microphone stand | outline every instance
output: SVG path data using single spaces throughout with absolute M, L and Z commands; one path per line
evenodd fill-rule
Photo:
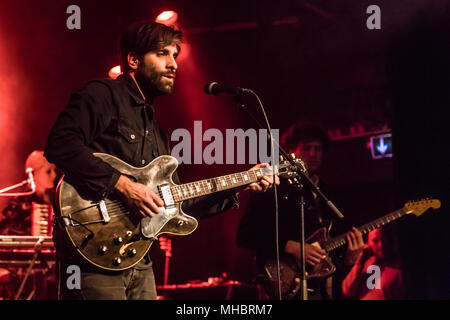
M 13 193 L 4 193 L 10 190 L 18 188 L 30 183 L 30 181 L 28 178 L 27 180 L 23 180 L 23 181 L 17 184 L 7 187 L 3 189 L 0 189 L 0 196 L 24 196 L 33 194 L 35 191 L 36 190 L 27 191 L 29 192 Z
M 300 195 L 300 204 L 299 202 L 301 216 L 300 220 L 301 234 L 301 240 L 300 245 L 301 249 L 301 272 L 302 276 L 301 283 L 301 300 L 308 300 L 308 289 L 306 271 L 305 245 L 304 214 L 305 203 L 304 199 L 303 190 L 303 186 L 301 183 L 297 183 L 296 186 Z
M 44 239 L 41 235 L 37 241 L 34 246 L 34 251 L 32 259 L 26 271 L 24 278 L 21 283 L 20 287 L 15 296 L 14 300 L 18 300 L 26 283 L 29 276 L 32 272 L 33 267 L 41 251 L 42 245 Z M 31 294 L 30 295 L 30 299 L 34 293 L 35 288 Z
M 233 96 L 233 97 L 239 108 L 247 113 L 258 126 L 259 128 L 264 129 L 264 128 L 254 116 L 248 110 L 242 100 L 243 93 L 252 93 L 257 99 L 264 115 L 267 124 L 268 136 L 267 138 L 271 140 L 271 145 L 276 144 L 280 152 L 289 163 L 295 168 L 301 179 L 307 183 L 305 184 L 315 192 L 340 219 L 344 218 L 343 214 L 336 207 L 321 191 L 317 185 L 311 180 L 304 167 L 295 162 L 281 146 L 272 137 L 270 126 L 261 101 L 256 93 L 249 89 L 240 88 L 237 94 Z M 301 217 L 301 244 L 300 242 L 301 250 L 302 282 L 301 289 L 301 300 L 308 300 L 307 289 L 305 248 L 304 229 L 304 205 L 305 207 L 303 192 L 302 193 L 304 186 L 298 182 L 297 185 L 300 191 L 300 204 L 299 202 Z M 281 300 L 280 277 L 280 268 L 278 259 L 277 258 L 278 272 L 278 282 L 280 294 L 280 300 Z M 273 156 L 273 147 L 271 150 Z
M 310 179 L 309 175 L 306 174 L 306 170 L 293 160 L 287 152 L 275 141 L 272 138 L 271 132 L 269 130 L 268 135 L 268 139 L 272 140 L 277 146 L 281 154 L 292 166 L 297 168 L 298 170 L 297 172 L 304 181 L 306 181 L 307 186 L 311 188 L 313 192 L 317 194 L 324 202 L 335 214 L 339 219 L 345 218 L 338 208 L 325 196 L 317 185 Z M 265 129 L 254 116 L 250 113 L 245 105 L 241 100 L 243 94 L 239 94 L 234 96 L 234 97 L 238 104 L 238 107 L 247 113 L 256 123 L 260 128 Z M 246 88 L 244 92 L 249 92 L 257 96 L 254 92 Z

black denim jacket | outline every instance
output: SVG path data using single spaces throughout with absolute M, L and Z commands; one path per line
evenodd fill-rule
M 117 170 L 93 155 L 94 151 L 112 155 L 135 167 L 142 167 L 146 165 L 159 155 L 170 154 L 168 138 L 157 122 L 153 118 L 153 107 L 144 101 L 130 77 L 122 75 L 115 80 L 106 79 L 89 81 L 82 89 L 72 95 L 67 106 L 58 117 L 49 135 L 45 148 L 45 155 L 48 160 L 60 168 L 75 187 L 91 194 L 93 198 L 103 198 L 113 191 L 120 174 Z M 238 204 L 234 189 L 219 193 L 190 200 L 183 203 L 183 209 L 188 213 L 200 218 L 222 212 Z M 176 172 L 173 177 L 174 183 L 180 183 Z

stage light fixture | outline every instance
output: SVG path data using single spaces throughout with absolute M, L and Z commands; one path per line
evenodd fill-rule
M 178 14 L 175 11 L 169 10 L 165 11 L 164 11 L 158 15 L 155 21 L 166 25 L 168 26 L 172 25 L 176 22 L 178 18 Z
M 120 65 L 119 65 L 117 66 L 116 66 L 110 69 L 110 70 L 108 74 L 108 75 L 111 79 L 115 79 L 122 73 L 121 70 Z

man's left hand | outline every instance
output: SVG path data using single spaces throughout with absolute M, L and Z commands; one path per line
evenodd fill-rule
M 248 185 L 245 189 L 246 190 L 251 190 L 255 191 L 264 192 L 268 190 L 273 185 L 274 181 L 274 175 L 272 174 L 268 174 L 262 176 L 259 181 Z M 262 168 L 266 168 L 271 172 L 273 172 L 271 166 L 267 163 L 262 163 L 256 165 L 249 170 L 254 170 Z M 279 179 L 277 175 L 275 175 L 275 182 L 278 186 L 280 183 Z
M 348 245 L 347 250 L 344 261 L 346 265 L 350 266 L 354 264 L 364 247 L 364 241 L 362 235 L 362 234 L 357 228 L 353 227 L 352 226 L 352 231 L 349 232 L 346 237 Z

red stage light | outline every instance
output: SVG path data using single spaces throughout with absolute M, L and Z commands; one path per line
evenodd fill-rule
M 169 25 L 173 25 L 177 20 L 178 18 L 178 14 L 174 11 L 172 11 L 168 10 L 170 11 L 165 11 L 159 14 L 156 19 L 155 21 L 169 26 Z
M 109 77 L 113 79 L 115 79 L 122 73 L 121 70 L 120 66 L 118 66 L 120 65 L 116 66 L 110 69 L 109 73 L 108 74 Z

